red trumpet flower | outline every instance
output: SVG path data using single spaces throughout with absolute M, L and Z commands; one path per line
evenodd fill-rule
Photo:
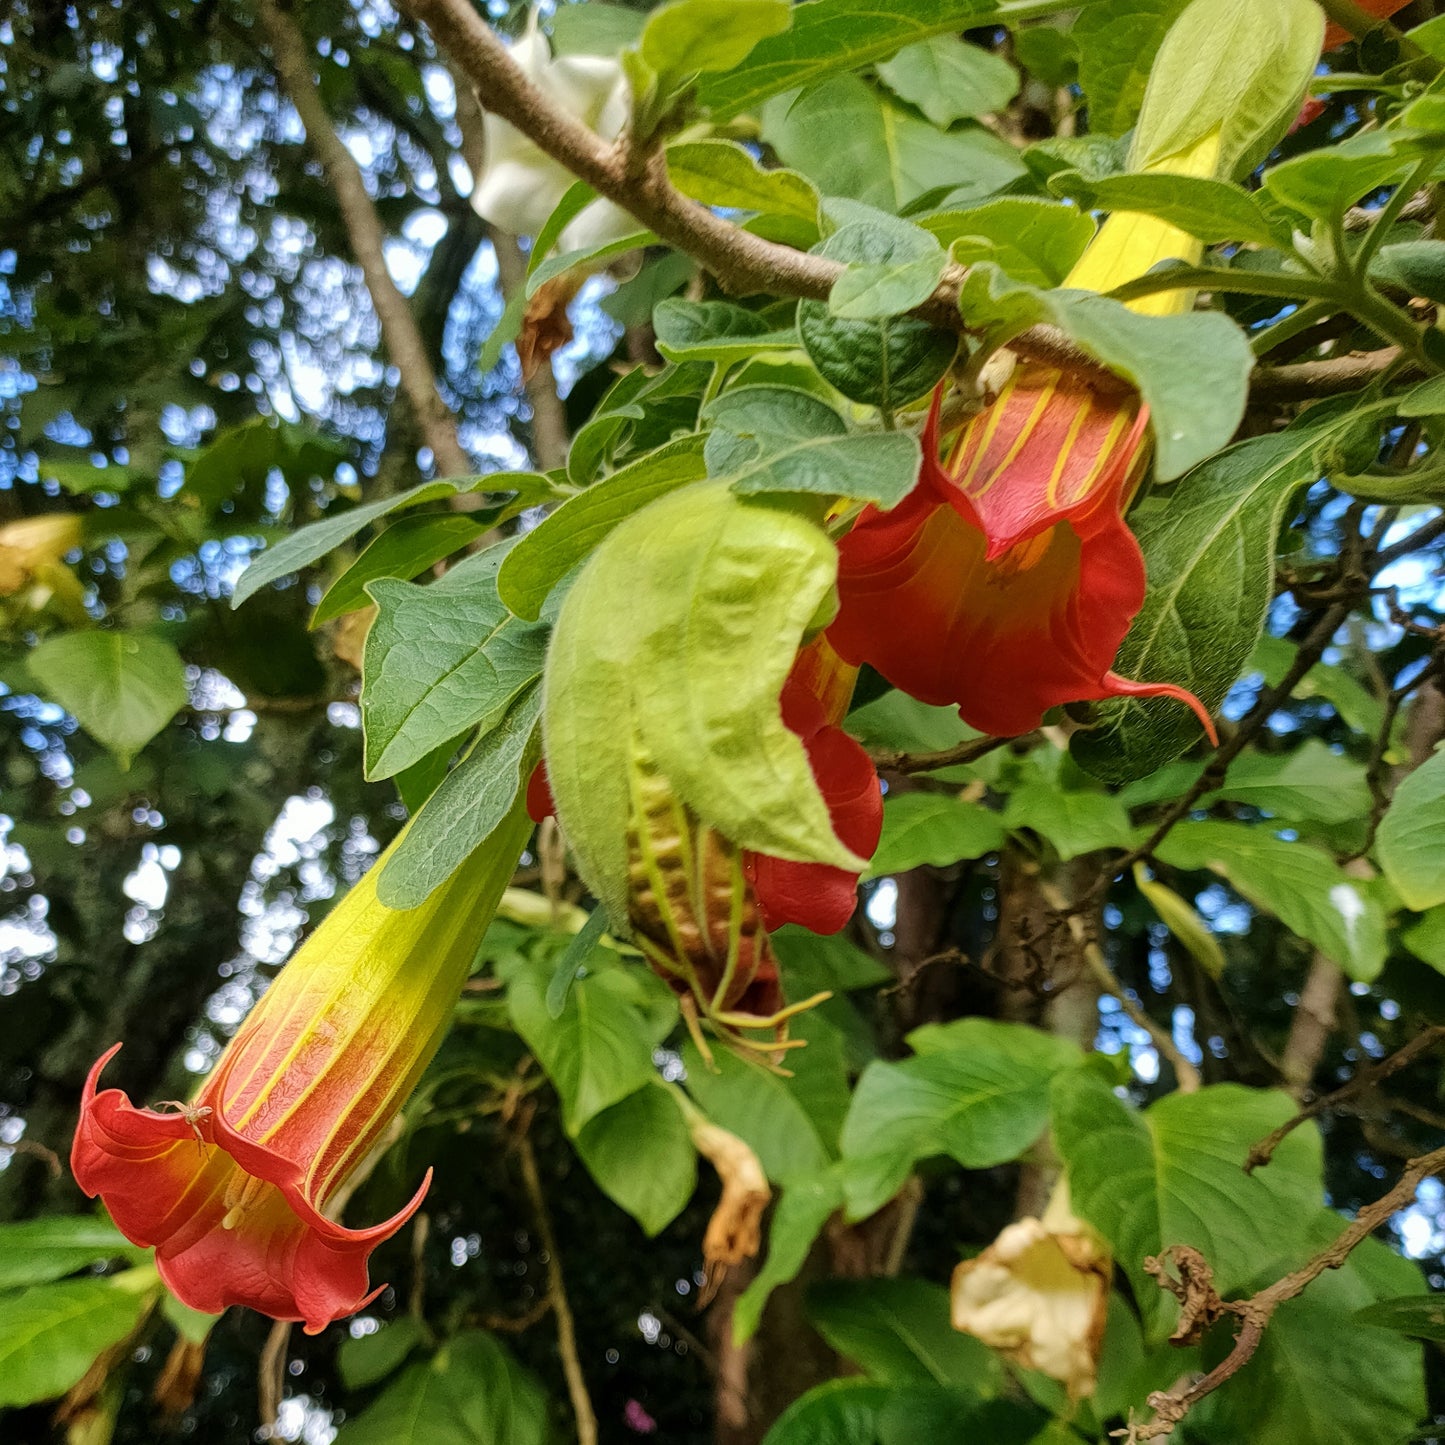
M 1146 410 L 1133 393 L 1101 394 L 1073 375 L 1052 368 L 1020 366 L 995 402 L 963 428 L 942 465 L 937 459 L 941 392 L 936 394 L 925 433 L 923 476 L 915 491 L 889 514 L 868 510 L 840 544 L 839 613 L 827 637 L 846 660 L 874 665 L 891 683 L 928 704 L 954 704 L 970 725 L 994 735 L 1017 735 L 1037 726 L 1048 708 L 1068 702 L 1126 696 L 1172 696 L 1194 710 L 1212 739 L 1214 725 L 1193 694 L 1171 684 L 1130 681 L 1110 671 L 1118 648 L 1145 595 L 1143 556 L 1122 515 L 1147 463 Z

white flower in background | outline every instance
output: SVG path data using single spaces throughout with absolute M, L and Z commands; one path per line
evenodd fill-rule
M 1028 1217 L 1006 1227 L 986 1250 L 956 1267 L 952 1281 L 952 1317 L 954 1328 L 973 1335 L 1026 1368 L 1036 1369 L 1065 1384 L 1074 1400 L 1092 1393 L 1105 1322 L 1112 1267 L 1108 1252 L 1096 1232 L 1072 1214 L 1066 1180 L 1056 1188 L 1042 1219 Z
M 509 123 L 487 111 L 484 118 L 486 169 L 476 181 L 470 200 L 475 211 L 490 223 L 513 234 L 535 236 L 576 178 Z M 574 55 L 553 58 L 534 9 L 525 34 L 510 48 L 513 60 L 554 105 L 581 121 L 606 141 L 619 136 L 629 114 L 630 94 L 620 63 L 614 58 Z M 558 248 L 563 252 L 599 245 L 637 229 L 635 222 L 613 203 L 599 199 L 588 205 L 562 232 Z M 485 109 L 487 96 L 479 96 Z

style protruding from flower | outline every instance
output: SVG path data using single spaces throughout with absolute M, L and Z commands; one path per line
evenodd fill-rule
M 530 827 L 520 804 L 487 843 L 422 905 L 406 912 L 385 908 L 375 894 L 385 854 L 339 903 L 269 986 L 191 1102 L 138 1109 L 118 1088 L 98 1090 L 101 1074 L 121 1045 L 108 1050 L 89 1072 L 71 1155 L 72 1172 L 83 1191 L 102 1198 L 116 1224 L 132 1243 L 155 1247 L 157 1268 L 172 1292 L 190 1307 L 212 1313 L 241 1304 L 280 1320 L 301 1321 L 309 1334 L 361 1308 L 380 1291 L 368 1283 L 371 1250 L 397 1232 L 420 1206 L 431 1175 L 398 1214 L 366 1229 L 349 1229 L 327 1216 L 327 1207 L 386 1131 L 441 1041 L 476 949 Z

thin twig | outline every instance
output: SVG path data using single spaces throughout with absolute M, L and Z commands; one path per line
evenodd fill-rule
M 1169 1250 L 1181 1272 L 1181 1283 L 1168 1282 L 1167 1288 L 1186 1297 L 1201 1324 L 1229 1313 L 1241 1321 L 1232 1349 L 1220 1364 L 1186 1388 L 1150 1394 L 1148 1402 L 1155 1416 L 1148 1422 L 1131 1422 L 1127 1429 L 1115 1432 L 1130 1445 L 1170 1436 L 1189 1410 L 1239 1372 L 1251 1360 L 1276 1309 L 1301 1294 L 1324 1271 L 1340 1268 L 1359 1245 L 1414 1199 L 1421 1181 L 1445 1168 L 1445 1148 L 1410 1161 L 1396 1185 L 1377 1201 L 1362 1208 L 1335 1240 L 1301 1267 L 1246 1300 L 1224 1302 L 1214 1293 L 1209 1270 L 1195 1251 Z M 1162 1261 L 1146 1261 L 1152 1272 L 1163 1274 Z
M 1147 1033 L 1157 1051 L 1174 1069 L 1179 1091 L 1186 1094 L 1199 1091 L 1202 1081 L 1197 1068 L 1180 1051 L 1169 1032 L 1149 1016 L 1131 997 L 1105 958 L 1101 948 L 1092 936 L 1077 904 L 1071 904 L 1054 883 L 1040 880 L 1039 891 L 1049 908 L 1066 921 L 1075 944 L 1089 971 L 1103 990 L 1116 998 L 1130 1019 Z
M 1015 743 L 1027 746 L 1036 735 L 1028 734 L 1018 737 L 1013 736 L 972 738 L 944 750 L 918 753 L 877 748 L 867 750 L 878 771 L 889 771 L 906 774 L 929 772 L 948 767 L 971 763 L 1004 746 Z
M 523 1117 L 515 1141 L 523 1182 L 535 1217 L 539 1241 L 546 1256 L 549 1299 L 556 1318 L 559 1353 L 576 1422 L 578 1445 L 598 1445 L 597 1420 L 587 1387 L 578 1352 L 574 1319 L 567 1296 L 559 1253 L 537 1168 L 536 1159 L 527 1128 L 529 1118 Z
M 1299 1112 L 1251 1147 L 1244 1166 L 1246 1173 L 1268 1164 L 1280 1144 L 1299 1126 L 1375 1087 L 1392 1076 L 1445 1038 L 1445 1025 L 1435 1025 L 1427 1028 L 1399 1050 L 1385 1059 L 1361 1069 L 1343 1086 L 1306 1104 Z
M 385 232 L 367 189 L 360 167 L 334 128 L 316 86 L 311 55 L 304 35 L 289 12 L 274 0 L 263 0 L 258 11 L 281 86 L 295 108 L 335 195 L 350 245 L 362 273 L 379 321 L 387 354 L 400 373 L 401 385 L 441 475 L 461 476 L 474 470 L 458 439 L 455 419 L 439 394 L 427 350 L 408 303 L 392 279 L 385 260 Z

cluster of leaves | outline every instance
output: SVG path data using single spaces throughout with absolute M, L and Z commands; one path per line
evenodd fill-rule
M 1169 1348 L 1175 1309 L 1142 1265 L 1169 1244 L 1198 1247 L 1225 1295 L 1247 1293 L 1299 1265 L 1338 1232 L 1324 1199 L 1349 1203 L 1308 1124 L 1255 1176 L 1240 1168 L 1251 1146 L 1294 1109 L 1259 1056 L 1280 1048 L 1279 1003 L 1313 955 L 1331 962 L 1399 1028 L 1443 1016 L 1437 975 L 1445 970 L 1445 756 L 1415 746 L 1407 700 L 1429 675 L 1438 609 L 1427 595 L 1397 638 L 1346 565 L 1388 566 L 1407 510 L 1439 502 L 1441 255 L 1427 196 L 1445 147 L 1441 21 L 1418 28 L 1403 52 L 1386 35 L 1316 87 L 1342 99 L 1246 183 L 1130 172 L 1124 146 L 1153 56 L 1181 3 L 1093 0 L 1068 27 L 1036 0 L 929 0 L 896 17 L 854 0 L 686 0 L 653 13 L 577 4 L 556 17 L 559 52 L 624 54 L 639 134 L 662 144 L 672 185 L 757 235 L 846 264 L 828 300 L 716 297 L 692 263 L 640 231 L 595 252 L 553 256 L 555 238 L 595 193 L 579 182 L 533 243 L 526 285 L 489 342 L 489 367 L 546 281 L 643 248 L 643 267 L 612 300 L 647 321 L 662 363 L 584 387 L 565 467 L 392 485 L 409 467 L 403 420 L 380 481 L 363 483 L 376 441 L 334 400 L 307 425 L 278 423 L 223 386 L 180 389 L 176 355 L 211 375 L 208 303 L 117 293 L 124 326 L 106 326 L 94 274 L 71 280 L 84 302 L 73 325 L 43 258 L 125 279 L 117 251 L 151 252 L 169 223 L 194 252 L 206 234 L 171 161 L 158 209 L 106 191 L 97 254 L 50 244 L 51 211 L 33 219 L 7 319 L 7 353 L 47 384 L 15 405 L 24 512 L 81 519 L 4 597 L 10 718 L 35 718 L 52 702 L 125 767 L 153 764 L 177 735 L 203 752 L 212 689 L 229 680 L 269 727 L 268 705 L 346 703 L 357 656 L 364 773 L 418 816 L 379 884 L 389 906 L 414 907 L 489 837 L 537 761 L 542 669 L 557 609 L 590 553 L 641 508 L 706 480 L 810 513 L 898 504 L 919 475 L 916 411 L 935 382 L 1042 321 L 1142 390 L 1156 435 L 1156 487 L 1133 514 L 1151 585 L 1117 669 L 1186 685 L 1213 708 L 1267 694 L 1289 726 L 1257 729 L 1223 772 L 1208 772 L 1183 713 L 1151 702 L 1109 703 L 1065 747 L 1052 732 L 894 786 L 868 881 L 929 878 L 950 892 L 929 936 L 979 958 L 1016 949 L 989 898 L 1021 877 L 1110 877 L 1127 858 L 1105 951 L 1120 970 L 1162 948 L 1183 985 L 1138 990 L 1169 1033 L 1178 1003 L 1247 1022 L 1196 1035 L 1217 1049 L 1198 1093 L 1162 1093 L 1123 1064 L 1026 1022 L 908 1013 L 893 982 L 920 967 L 861 919 L 849 941 L 776 935 L 789 1000 L 834 994 L 800 1021 L 788 1075 L 724 1052 L 709 1066 L 680 1029 L 675 998 L 575 903 L 516 888 L 484 940 L 453 1036 L 406 1115 L 412 1157 L 525 1095 L 558 1121 L 557 1147 L 651 1238 L 684 1217 L 700 1178 L 690 1122 L 699 1113 L 750 1145 L 778 1194 L 761 1269 L 730 1305 L 735 1340 L 764 1329 L 774 1291 L 801 1293 L 810 1325 L 861 1373 L 813 1387 L 772 1425 L 770 1445 L 825 1439 L 1095 1439 L 1224 1344 Z M 1083 1403 L 951 1329 L 942 1276 L 958 1245 L 914 1253 L 905 1277 L 794 1282 L 831 1233 L 862 1228 L 921 1174 L 939 1216 L 961 1170 L 1005 1194 L 1046 1133 L 1071 1181 L 1074 1205 L 1119 1261 L 1096 1394 Z M 1419 1335 L 1435 1333 L 1415 1266 L 1373 1243 L 1277 1314 L 1252 1365 L 1187 1419 L 1187 1438 L 1310 1443 L 1407 1439 L 1425 1409 Z M 48 1214 L 0 1230 L 0 1408 L 56 1398 L 145 1339 L 204 1341 L 135 1250 L 89 1216 Z M 340 1347 L 338 1378 L 364 1405 L 340 1440 L 542 1441 L 554 1427 L 548 1395 L 460 1296 L 425 1320 L 402 1312 Z M 408 210 L 431 199 L 405 158 L 444 161 L 456 142 L 428 107 L 412 53 L 365 39 L 349 16 L 317 14 L 312 34 L 347 38 L 357 65 L 318 61 L 327 104 L 394 123 L 392 175 L 377 175 L 378 199 Z M 1168 320 L 1058 288 L 1094 233 L 1092 210 L 1157 215 L 1210 248 L 1202 264 L 1149 276 L 1126 293 L 1203 287 L 1213 306 Z M 26 122 L 50 144 L 33 188 L 97 169 L 83 147 L 115 122 L 94 73 L 52 70 Z M 1326 341 L 1339 353 L 1399 348 L 1372 383 L 1303 409 L 1247 390 L 1254 359 L 1312 357 Z M 971 740 L 952 714 L 888 692 L 861 699 L 847 727 L 879 753 L 934 753 Z M 190 87 L 237 42 L 226 6 L 220 33 L 199 40 L 142 6 L 170 41 L 115 39 L 123 55 L 166 55 L 168 70 L 133 76 L 140 101 Z M 305 219 L 327 252 L 346 253 L 326 188 L 290 173 L 271 207 Z M 457 215 L 430 268 L 445 319 L 476 230 Z M 953 262 L 972 268 L 959 296 L 970 340 L 917 315 Z M 205 403 L 222 426 L 207 446 L 164 441 L 159 406 Z M 1335 588 L 1376 630 L 1310 643 Z M 96 794 L 120 816 L 166 790 L 130 777 Z M 16 829 L 44 877 L 42 838 L 49 796 Z M 757 656 L 742 648 L 714 661 L 720 695 Z M 154 147 L 179 145 L 188 120 L 167 103 Z M 701 629 L 724 600 L 694 592 L 685 602 Z M 184 152 L 213 186 L 212 141 Z M 1088 133 L 1051 133 L 1081 99 Z M 1183 799 L 1189 815 L 1139 853 Z M 223 343 L 238 357 L 256 340 L 242 327 Z M 78 142 L 56 142 L 58 99 Z M 1420 762 L 1384 802 L 1390 770 Z M 298 780 L 267 779 L 277 807 Z M 1249 937 L 1220 920 L 1243 908 Z M 214 303 L 245 311 L 235 285 Z

